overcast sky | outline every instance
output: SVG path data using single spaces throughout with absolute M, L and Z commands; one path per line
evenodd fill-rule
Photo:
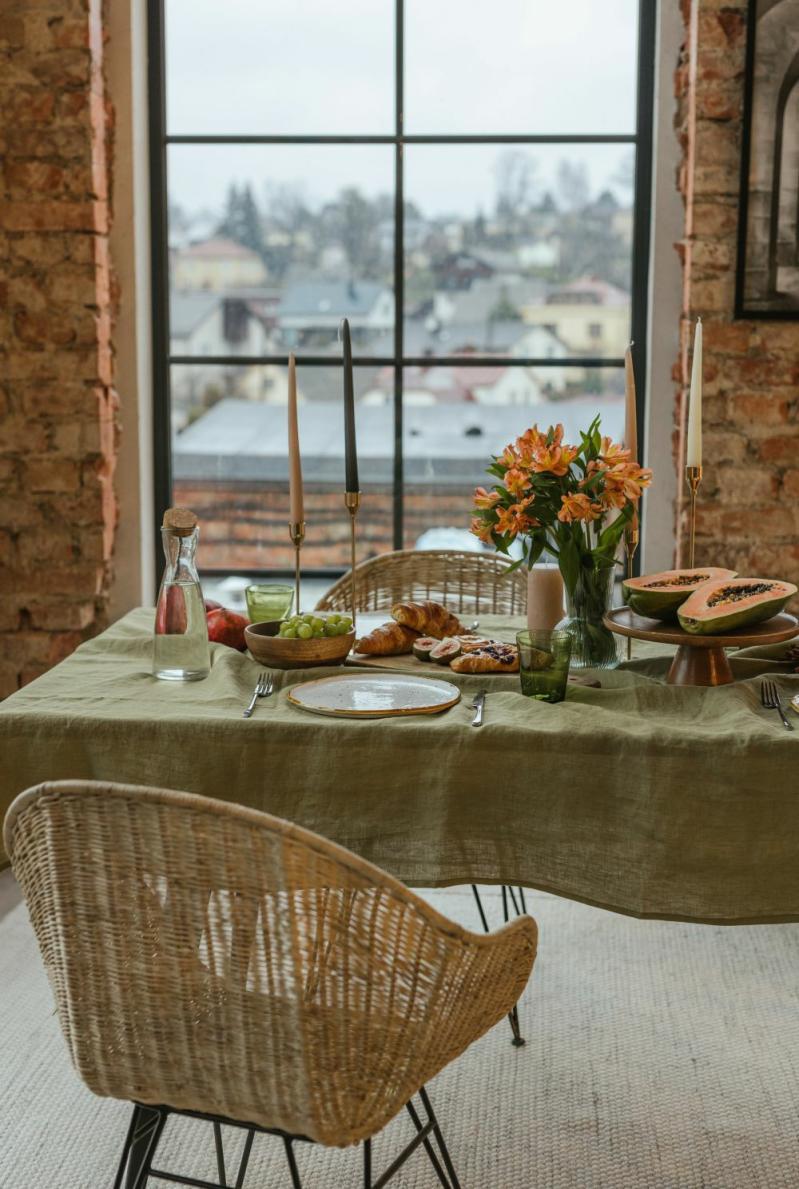
M 638 0 L 423 0 L 406 0 L 405 123 L 407 133 L 629 133 L 634 131 Z M 357 134 L 392 133 L 394 120 L 394 0 L 167 0 L 168 126 L 171 133 Z M 268 182 L 298 185 L 312 207 L 332 197 L 342 186 L 355 184 L 368 194 L 392 191 L 394 150 L 386 146 L 218 146 L 174 147 L 170 153 L 171 198 L 190 210 L 221 208 L 229 182 L 249 180 L 261 199 Z M 506 146 L 407 147 L 406 192 L 428 215 L 492 210 L 496 189 L 495 162 Z M 532 146 L 541 186 L 553 183 L 557 163 L 565 157 L 585 161 L 595 191 L 610 183 L 629 146 Z

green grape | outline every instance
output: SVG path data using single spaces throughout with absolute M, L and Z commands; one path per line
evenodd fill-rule
M 325 627 L 324 632 L 325 637 L 334 637 L 338 635 L 338 625 L 333 623 L 328 622 Z
M 345 622 L 341 622 L 336 625 L 336 633 L 339 635 L 344 635 L 348 634 L 351 629 L 351 625 Z
M 327 617 L 327 622 L 330 624 L 339 624 L 341 617 L 338 613 L 330 613 Z
M 312 626 L 315 632 L 319 630 L 324 629 L 325 624 L 324 620 L 318 617 L 314 617 L 312 621 Z
M 310 613 L 305 613 L 302 617 L 303 622 L 307 623 L 312 625 L 315 618 L 314 614 L 309 612 Z
M 346 615 L 341 617 L 341 621 L 340 622 L 346 626 L 346 630 L 349 631 L 352 626 L 352 618 Z
M 296 630 L 297 637 L 301 639 L 310 639 L 313 634 L 313 630 L 310 624 L 302 623 Z
M 284 638 L 289 639 L 296 639 L 298 632 L 296 627 L 289 625 L 286 629 L 284 633 Z

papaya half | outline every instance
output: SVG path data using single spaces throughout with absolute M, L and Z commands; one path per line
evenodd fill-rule
M 744 577 L 737 577 L 717 582 L 707 582 L 691 594 L 678 610 L 678 619 L 685 632 L 701 635 L 722 635 L 766 621 L 780 612 L 791 597 L 797 593 L 797 585 L 779 580 Z
M 623 582 L 623 598 L 633 611 L 642 616 L 662 620 L 674 619 L 681 604 L 702 584 L 711 580 L 725 580 L 735 578 L 737 572 L 717 567 L 702 567 L 690 569 L 671 570 L 628 579 Z

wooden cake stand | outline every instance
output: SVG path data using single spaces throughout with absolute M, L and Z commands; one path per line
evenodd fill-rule
M 799 634 L 799 620 L 793 615 L 783 612 L 762 623 L 723 635 L 708 636 L 694 635 L 683 630 L 678 623 L 671 624 L 640 616 L 627 607 L 618 607 L 605 614 L 604 623 L 614 633 L 647 641 L 676 645 L 677 650 L 667 676 L 667 682 L 674 685 L 717 686 L 733 682 L 734 678 L 724 648 L 774 644 L 789 640 Z

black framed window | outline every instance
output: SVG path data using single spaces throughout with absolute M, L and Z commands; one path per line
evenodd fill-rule
M 487 458 L 532 423 L 559 420 L 572 435 L 600 410 L 607 431 L 620 434 L 623 423 L 623 350 L 633 338 L 641 419 L 644 406 L 655 24 L 655 0 L 563 0 L 556 6 L 530 0 L 493 0 L 490 8 L 457 0 L 341 0 L 294 0 L 291 5 L 252 0 L 149 0 L 156 512 L 175 501 L 191 504 L 203 521 L 203 569 L 256 574 L 290 568 L 285 402 L 287 353 L 297 355 L 307 528 L 304 557 L 309 572 L 342 570 L 349 562 L 343 497 L 343 419 L 337 323 L 346 314 L 352 326 L 362 500 L 361 554 L 396 548 L 453 547 L 466 543 L 473 485 L 482 481 Z

